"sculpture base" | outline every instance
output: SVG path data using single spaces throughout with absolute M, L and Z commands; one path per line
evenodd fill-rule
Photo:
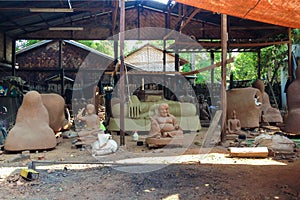
M 150 148 L 160 147 L 169 146 L 182 146 L 183 144 L 183 137 L 176 137 L 172 138 L 168 137 L 166 138 L 146 138 L 146 145 Z

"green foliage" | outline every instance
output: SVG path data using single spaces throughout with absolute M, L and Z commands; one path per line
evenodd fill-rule
M 41 40 L 17 40 L 16 43 L 16 51 L 20 50 L 26 47 L 34 44 L 40 41 Z
M 233 74 L 234 80 L 247 80 L 256 79 L 257 77 L 257 53 L 252 52 L 248 52 L 246 53 L 241 53 L 237 55 L 234 63 L 231 68 L 231 73 Z
M 275 45 L 261 49 L 261 57 L 260 61 L 261 69 L 261 78 L 263 79 L 268 78 L 271 83 L 279 81 L 280 77 L 280 70 L 277 70 L 282 66 L 287 68 L 287 61 L 286 63 L 287 55 L 287 45 Z M 235 61 L 231 69 L 231 73 L 233 73 L 234 80 L 253 80 L 257 79 L 258 71 L 258 53 L 254 52 L 246 52 L 244 53 L 240 53 L 236 56 Z
M 300 44 L 300 29 L 292 29 L 292 35 L 293 43 L 296 44 Z
M 114 56 L 114 41 L 112 40 L 79 40 L 78 42 L 87 46 L 94 49 L 111 56 Z

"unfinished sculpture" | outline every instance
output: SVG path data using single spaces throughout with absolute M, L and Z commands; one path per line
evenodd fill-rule
M 244 128 L 252 128 L 259 127 L 260 114 L 261 104 L 260 102 L 261 98 L 261 93 L 258 89 L 250 87 L 246 88 L 238 88 L 227 91 L 227 119 L 230 119 L 232 114 L 235 109 L 236 113 L 236 118 L 240 120 L 241 127 Z
M 95 106 L 92 104 L 87 104 L 86 109 L 86 115 L 83 116 L 83 111 L 84 113 L 85 108 L 80 109 L 77 116 L 77 119 L 82 121 L 85 123 L 85 127 L 80 131 L 78 133 L 78 141 L 79 141 L 85 144 L 90 144 L 94 142 L 98 139 L 98 133 L 104 133 L 103 130 L 100 129 L 99 119 L 95 112 Z
M 51 93 L 49 94 L 41 94 L 42 100 L 42 101 L 44 105 L 48 111 L 49 117 L 49 126 L 54 130 L 52 131 L 57 132 L 64 128 L 68 123 L 69 119 L 68 118 L 68 122 L 65 118 L 65 101 L 63 97 L 57 94 Z
M 126 131 L 132 131 L 136 130 L 149 132 L 151 127 L 151 118 L 155 113 L 158 107 L 162 103 L 167 103 L 169 106 L 169 110 L 170 114 L 174 115 L 183 130 L 190 131 L 197 131 L 201 129 L 201 126 L 199 118 L 196 107 L 194 103 L 190 103 L 167 100 L 165 99 L 149 101 L 140 101 L 136 95 L 132 95 L 129 99 L 124 105 L 124 127 Z M 117 103 L 112 106 L 112 116 L 109 121 L 109 129 L 112 131 L 120 131 L 120 103 Z
M 169 113 L 169 105 L 165 103 L 163 103 L 159 105 L 158 109 L 158 113 L 151 118 L 151 128 L 149 132 L 149 137 L 146 138 L 146 144 L 150 147 L 155 147 L 164 146 L 170 144 L 182 145 L 183 141 L 183 132 L 178 123 L 176 117 L 175 117 Z
M 270 103 L 269 96 L 265 91 L 265 86 L 262 80 L 258 79 L 253 83 L 253 87 L 259 89 L 262 95 L 262 99 L 261 101 L 262 103 L 261 110 L 264 114 L 264 119 L 269 123 L 279 123 L 283 122 L 283 120 L 280 111 L 277 109 L 272 107 Z
M 228 119 L 228 125 L 227 123 L 228 133 L 231 134 L 240 134 L 241 132 L 241 127 L 240 120 L 236 118 L 236 112 L 234 109 L 232 113 L 232 118 L 230 119 Z
M 288 115 L 286 120 L 285 121 L 285 126 L 284 131 L 295 134 L 300 135 L 300 92 L 299 94 L 300 88 L 300 71 L 299 67 L 297 67 L 296 72 L 296 78 L 289 86 L 287 91 L 287 95 Z
M 42 101 L 41 95 L 35 91 L 30 91 L 24 96 L 22 104 L 19 109 L 17 114 L 16 121 L 15 125 L 10 131 L 6 139 L 4 148 L 8 151 L 38 150 L 49 149 L 55 148 L 57 142 L 53 131 L 49 125 L 49 117 L 48 112 Z

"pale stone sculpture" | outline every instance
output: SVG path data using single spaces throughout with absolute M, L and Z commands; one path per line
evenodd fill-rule
M 51 149 L 55 147 L 57 143 L 54 132 L 49 125 L 49 117 L 48 112 L 42 101 L 41 95 L 35 91 L 30 91 L 24 96 L 22 104 L 19 109 L 17 114 L 16 121 L 15 125 L 10 131 L 6 139 L 4 148 L 8 151 L 38 150 Z
M 103 130 L 100 129 L 100 122 L 98 117 L 99 116 L 95 114 L 95 106 L 92 104 L 87 104 L 86 109 L 86 114 L 84 117 L 83 114 L 85 108 L 81 109 L 78 114 L 77 117 L 77 119 L 82 121 L 84 122 L 86 126 L 79 132 L 78 133 L 78 141 L 80 141 L 84 143 L 85 144 L 91 144 L 91 143 L 96 141 L 98 137 L 98 133 L 104 133 Z
M 288 114 L 287 118 L 285 121 L 285 126 L 284 131 L 295 134 L 300 135 L 300 92 L 299 94 L 300 88 L 300 71 L 299 67 L 297 67 L 296 72 L 296 79 L 290 84 L 288 88 L 287 93 Z
M 182 144 L 183 132 L 179 125 L 178 125 L 176 117 L 175 117 L 169 113 L 169 108 L 168 104 L 163 103 L 159 105 L 158 110 L 158 114 L 154 115 L 151 120 L 151 128 L 149 132 L 149 136 L 146 140 L 146 144 L 149 146 L 163 146 L 168 144 L 172 138 L 179 139 L 179 144 Z M 166 139 L 168 140 L 163 140 Z
M 274 108 L 270 105 L 269 95 L 265 92 L 265 86 L 262 80 L 258 79 L 253 83 L 253 87 L 259 89 L 262 95 L 262 99 L 261 101 L 262 103 L 261 110 L 264 114 L 264 119 L 269 123 L 274 123 L 276 122 L 280 123 L 284 121 L 283 120 L 280 112 L 278 109 Z
M 43 105 L 47 108 L 49 116 L 49 126 L 54 130 L 52 131 L 57 132 L 59 131 L 68 123 L 66 119 L 65 118 L 65 112 L 64 114 L 65 108 L 65 101 L 63 97 L 57 94 L 51 93 L 49 94 L 41 94 Z

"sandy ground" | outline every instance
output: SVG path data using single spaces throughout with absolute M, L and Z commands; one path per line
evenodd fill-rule
M 185 134 L 185 144 L 181 147 L 170 147 L 155 149 L 149 149 L 145 146 L 137 146 L 135 142 L 131 140 L 131 136 L 126 136 L 126 146 L 120 147 L 116 153 L 110 155 L 93 157 L 89 150 L 71 149 L 72 139 L 63 139 L 59 145 L 51 151 L 35 152 L 28 154 L 31 158 L 26 157 L 16 160 L 21 155 L 11 154 L 1 154 L 0 159 L 1 166 L 0 171 L 0 199 L 256 199 L 300 199 L 300 162 L 299 158 L 275 160 L 271 158 L 229 158 L 226 145 L 209 148 L 201 148 L 205 130 L 204 128 L 201 132 Z M 39 173 L 39 179 L 30 181 L 25 180 L 19 176 L 21 168 L 26 168 L 39 158 L 42 163 L 36 163 L 36 169 Z M 114 135 L 114 139 L 119 143 L 119 136 Z M 142 141 L 144 136 L 140 135 Z M 54 161 L 58 163 L 48 163 Z

